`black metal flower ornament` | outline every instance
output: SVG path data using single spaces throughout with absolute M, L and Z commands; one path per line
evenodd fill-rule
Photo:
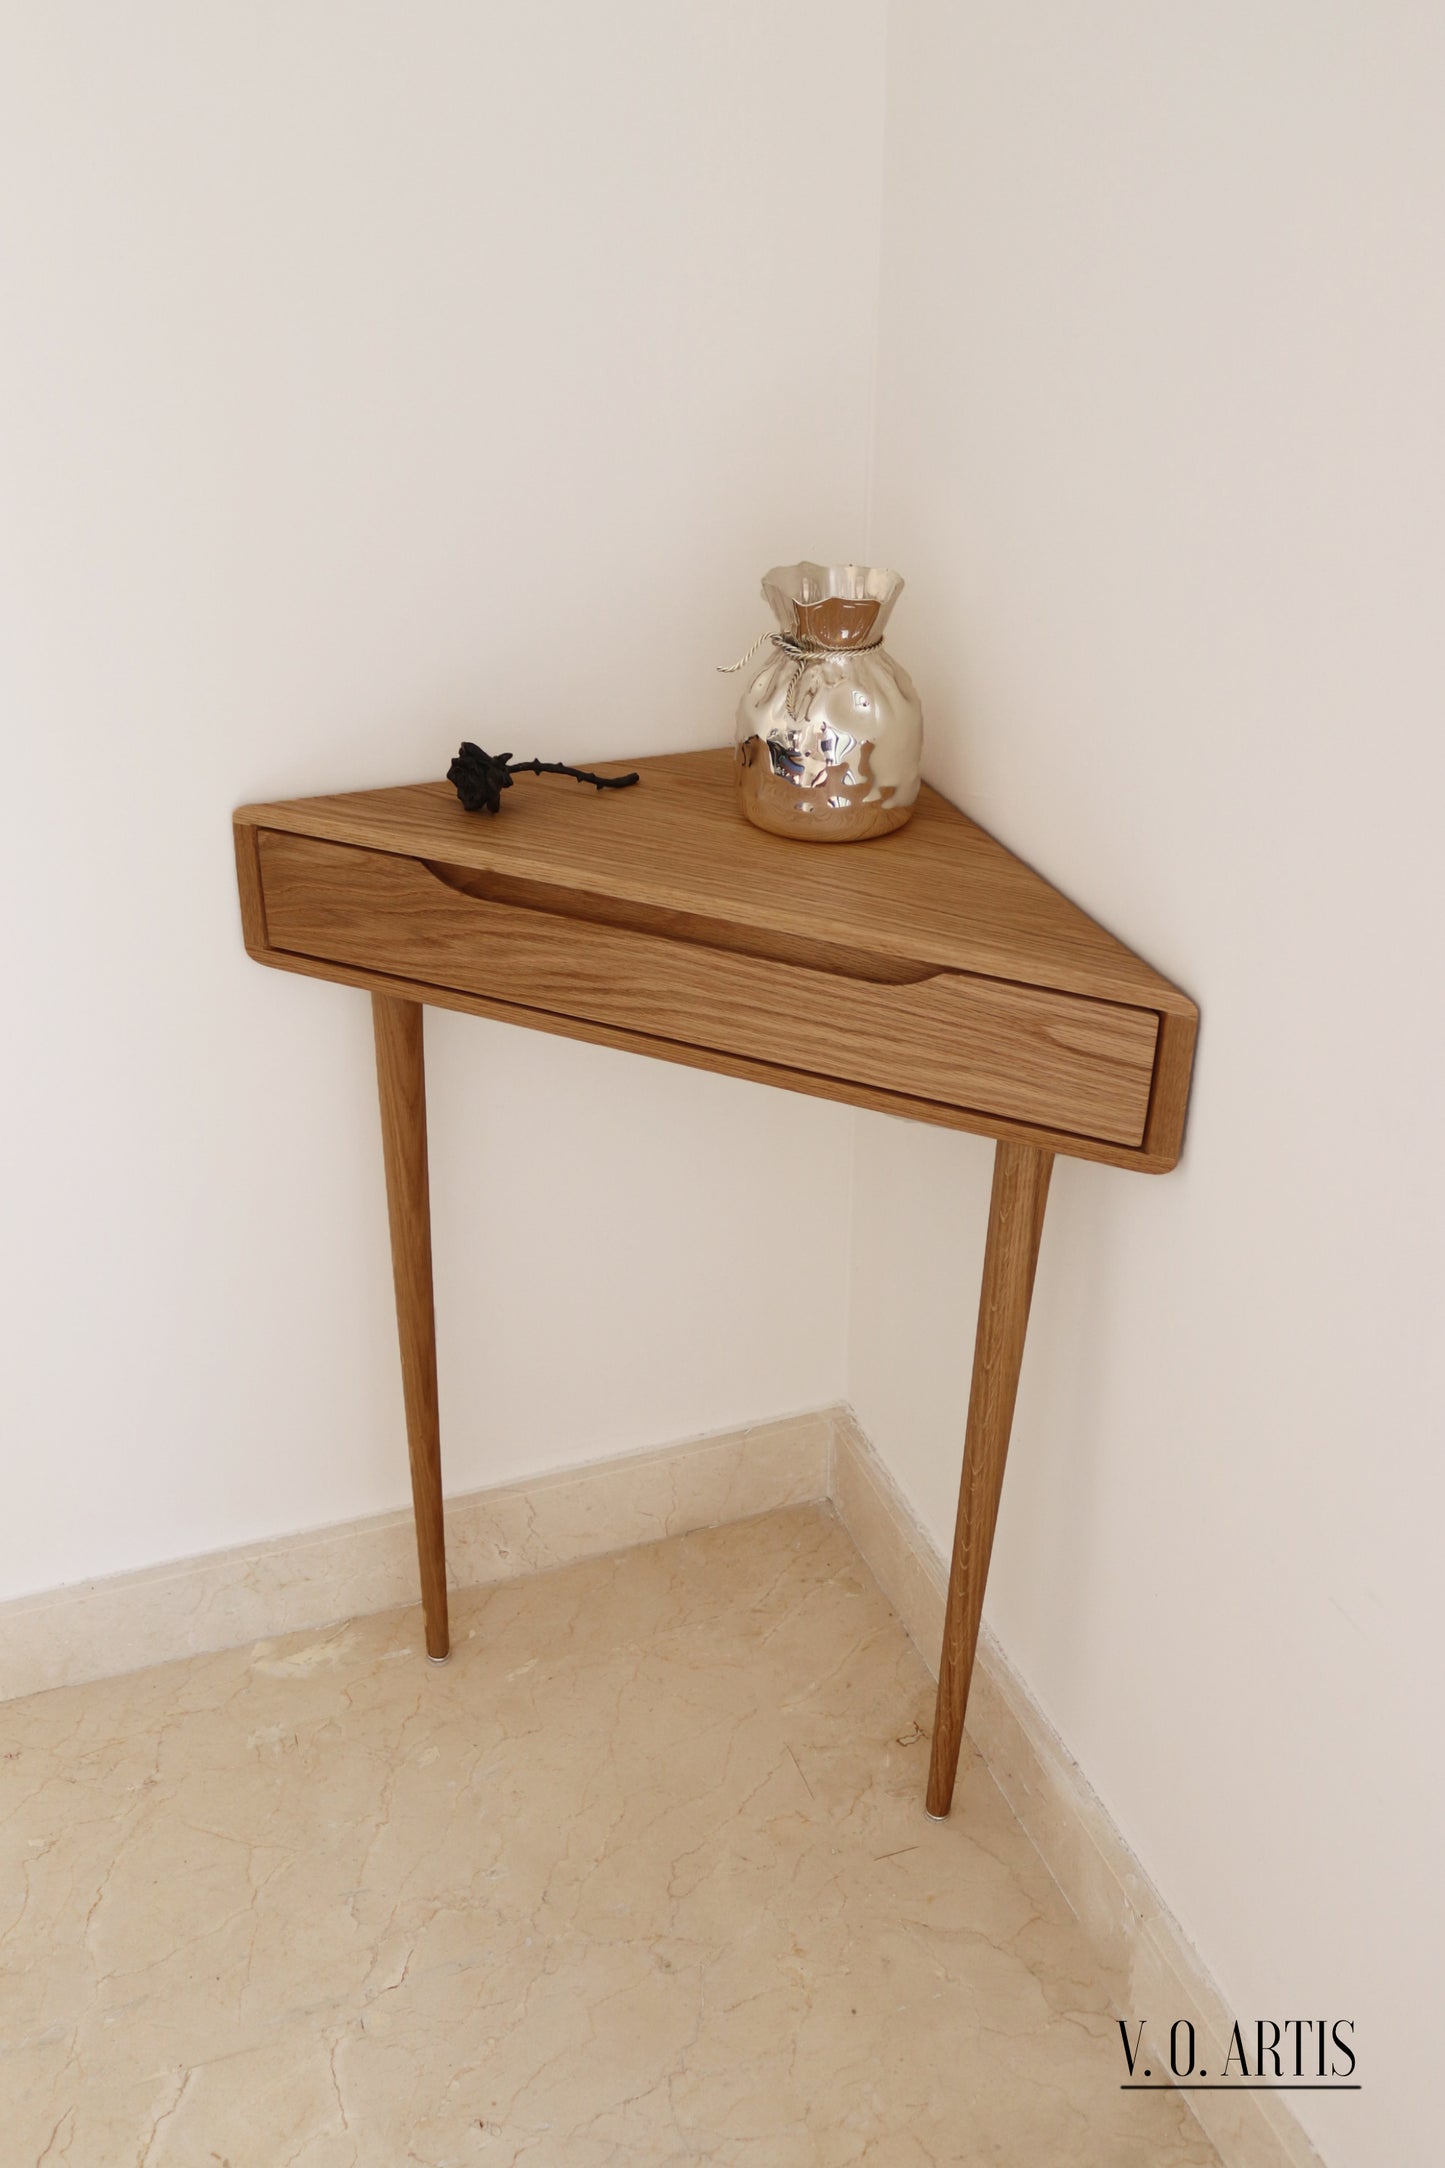
M 454 785 L 463 808 L 469 812 L 485 811 L 493 815 L 499 813 L 502 791 L 511 787 L 515 775 L 527 773 L 564 775 L 595 786 L 598 790 L 626 788 L 641 781 L 637 771 L 618 776 L 603 776 L 563 764 L 532 760 L 513 763 L 511 754 L 491 755 L 470 741 L 463 741 L 447 772 L 447 780 Z

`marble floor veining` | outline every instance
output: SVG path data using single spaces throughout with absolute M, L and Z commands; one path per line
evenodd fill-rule
M 411 1609 L 0 1706 L 0 2163 L 7 2168 L 656 2168 L 701 2161 L 753 2167 L 1217 2168 L 1217 2157 L 1176 2095 L 1122 2093 L 1119 2033 L 1080 1930 L 984 1768 L 967 1745 L 952 1820 L 936 1825 L 921 1810 L 932 1687 L 905 1634 L 829 1509 L 809 1506 L 456 1596 L 453 1661 L 429 1667 Z

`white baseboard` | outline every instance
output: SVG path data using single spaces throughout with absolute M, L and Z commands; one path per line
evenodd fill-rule
M 405 1510 L 70 1586 L 0 1604 L 0 1700 L 217 1650 L 416 1601 L 417 1567 L 412 1515 Z M 448 1499 L 445 1508 L 449 1583 L 458 1586 L 482 1585 L 825 1496 L 833 1416 L 827 1411 L 785 1418 Z
M 1202 2039 L 1227 2040 L 1234 2017 L 1199 1955 L 1188 1942 L 1074 1760 L 984 1626 L 970 1692 L 966 1731 L 1084 1928 L 1120 2015 L 1190 2019 Z M 856 1545 L 935 1677 L 942 1633 L 948 1568 L 849 1410 L 834 1413 L 829 1495 Z M 1189 2106 L 1228 2168 L 1321 2168 L 1319 2156 L 1282 2101 L 1264 2092 L 1191 2093 Z
M 947 1568 L 849 1410 L 835 1407 L 448 1499 L 446 1506 L 449 1578 L 457 1587 L 486 1584 L 793 1504 L 829 1499 L 931 1671 L 941 1642 Z M 416 1600 L 416 1560 L 410 1511 L 402 1511 L 0 1603 L 0 1700 L 334 1622 Z M 970 1697 L 967 1731 L 1087 1934 L 1120 2014 L 1192 2018 L 1202 2037 L 1225 2039 L 1234 2016 L 1076 1764 L 985 1627 Z M 1319 2158 L 1281 2101 L 1265 2093 L 1191 2094 L 1193 2111 L 1228 2168 L 1320 2168 Z

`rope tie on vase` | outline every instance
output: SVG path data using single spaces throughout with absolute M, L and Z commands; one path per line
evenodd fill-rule
M 795 698 L 804 670 L 812 663 L 832 657 L 839 657 L 870 651 L 883 645 L 882 637 L 845 646 L 837 646 L 812 640 L 796 639 L 780 632 L 761 633 L 746 653 L 732 665 L 716 666 L 718 674 L 732 674 L 744 668 L 763 645 L 769 643 L 782 654 L 794 660 L 794 667 L 785 698 L 786 709 L 790 720 L 798 721 Z

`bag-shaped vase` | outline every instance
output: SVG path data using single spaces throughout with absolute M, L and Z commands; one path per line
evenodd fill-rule
M 860 841 L 888 834 L 909 820 L 919 789 L 923 714 L 913 683 L 883 645 L 884 628 L 904 582 L 891 570 L 849 564 L 828 566 L 807 562 L 768 571 L 761 586 L 780 629 L 769 637 L 773 654 L 742 695 L 737 712 L 737 758 L 742 810 L 752 823 L 775 834 L 818 842 Z

